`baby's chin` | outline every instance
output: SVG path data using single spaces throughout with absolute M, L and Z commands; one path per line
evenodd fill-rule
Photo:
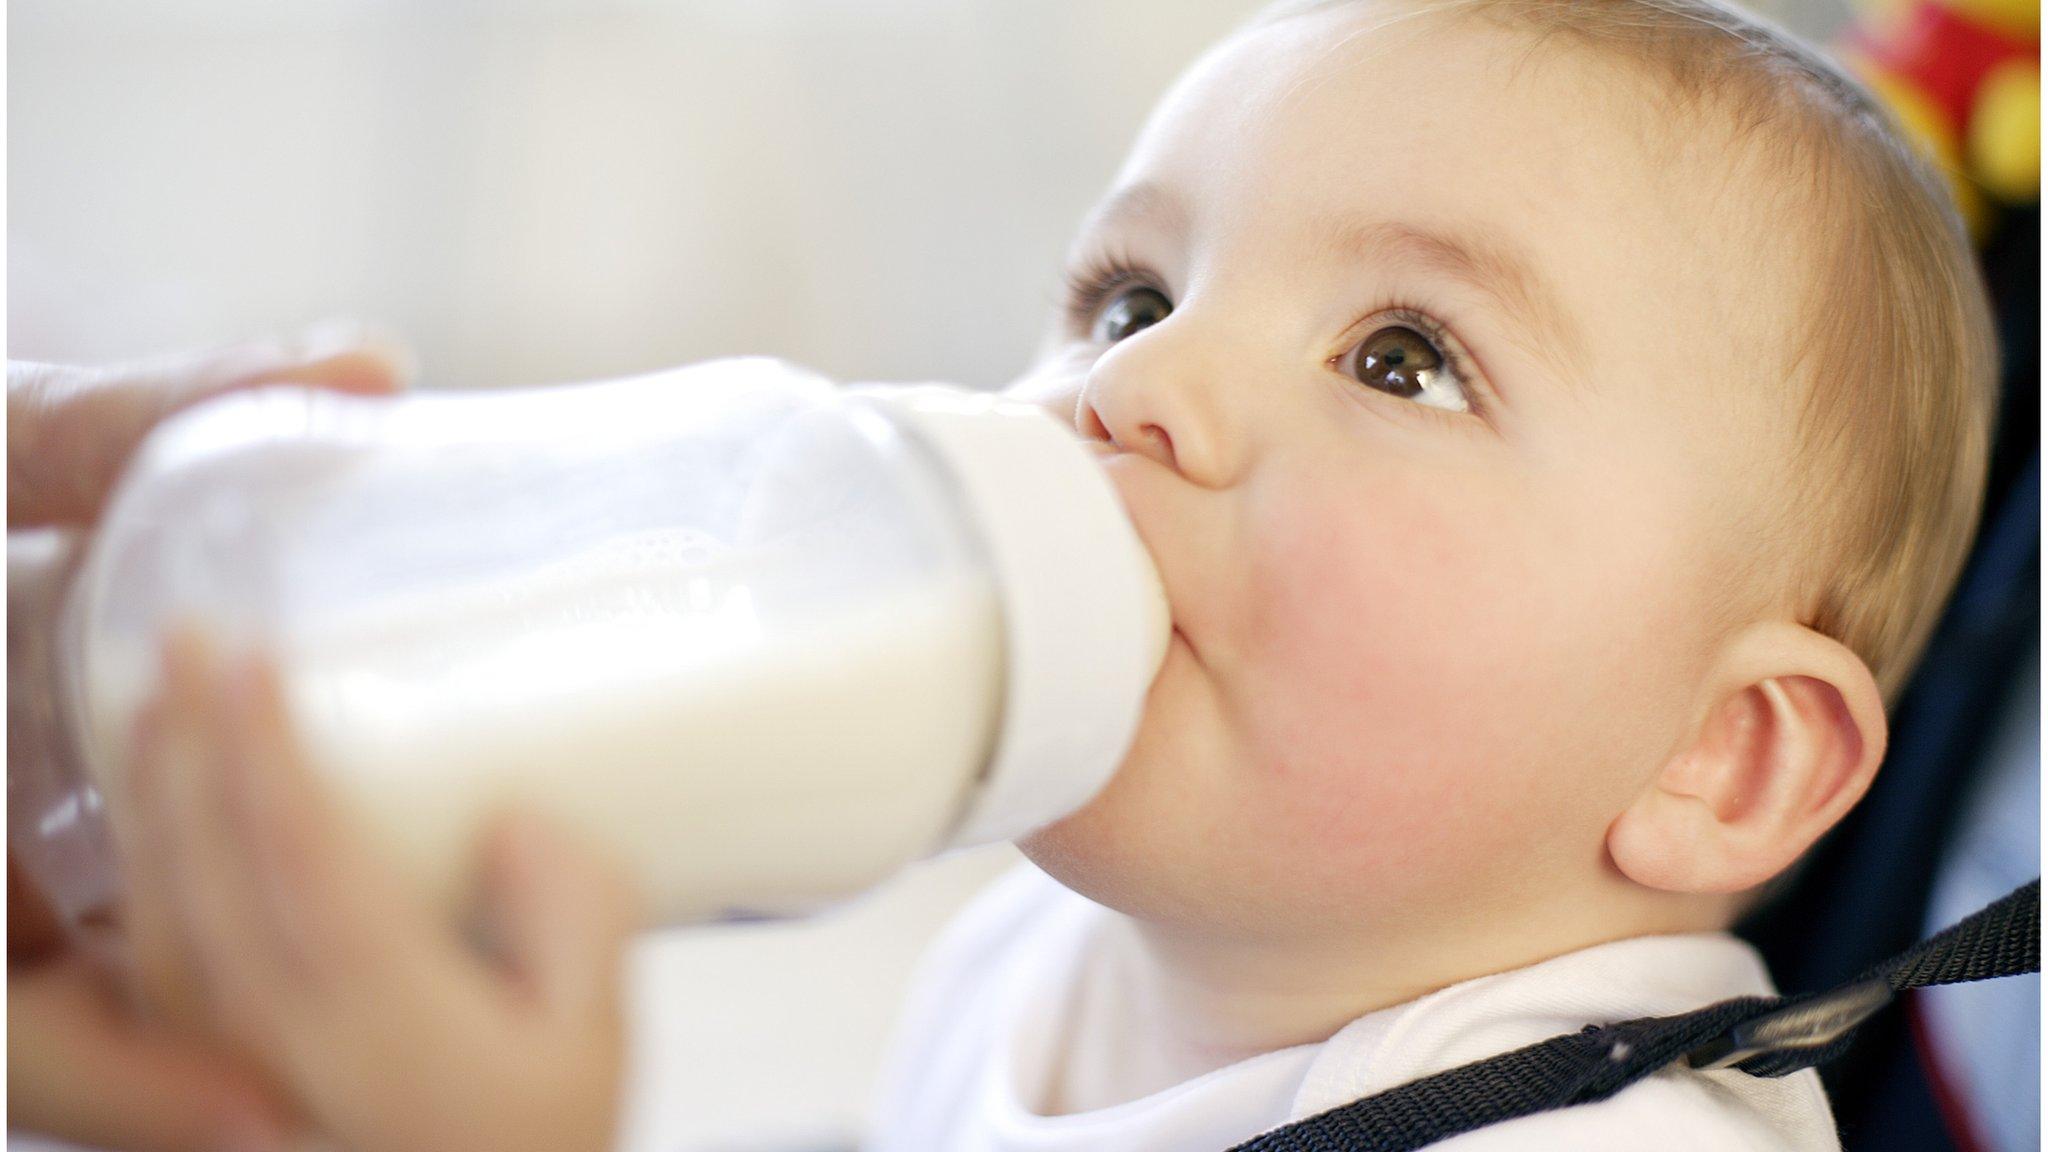
M 1148 925 L 1180 931 L 1239 936 L 1268 922 L 1277 910 L 1273 894 L 1284 889 L 1270 884 L 1256 884 L 1257 892 L 1239 890 L 1248 868 L 1230 869 L 1230 848 L 1224 845 L 1215 855 L 1175 848 L 1170 836 L 1149 836 L 1151 829 L 1117 820 L 1114 809 L 1092 806 L 1015 841 L 1024 856 L 1064 887 L 1097 904 Z
M 1095 902 L 1128 914 L 1136 914 L 1133 908 L 1129 865 L 1119 865 L 1096 826 L 1088 807 L 1016 840 L 1016 846 L 1029 861 L 1067 888 Z
M 1065 887 L 1097 903 L 1127 915 L 1155 921 L 1184 919 L 1191 911 L 1178 887 L 1193 874 L 1192 861 L 1178 858 L 1171 844 L 1159 841 L 1160 822 L 1131 819 L 1139 810 L 1132 802 L 1138 798 L 1113 783 L 1082 809 L 1015 841 L 1023 856 Z
M 1062 885 L 1098 903 L 1128 915 L 1155 921 L 1185 921 L 1213 916 L 1232 880 L 1248 870 L 1228 865 L 1243 838 L 1232 825 L 1241 795 L 1217 784 L 1233 775 L 1222 767 L 1233 744 L 1220 722 L 1212 685 L 1178 633 L 1146 702 L 1145 712 L 1130 750 L 1109 783 L 1081 809 L 1015 841 L 1025 856 Z

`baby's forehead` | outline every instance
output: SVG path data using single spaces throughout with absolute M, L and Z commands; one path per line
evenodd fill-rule
M 1638 53 L 1593 48 L 1469 8 L 1352 0 L 1254 24 L 1214 47 L 1163 97 L 1131 160 L 1135 166 L 1153 153 L 1172 151 L 1192 165 L 1267 164 L 1283 179 L 1367 177 L 1396 167 L 1439 188 L 1480 168 L 1528 193 L 1610 193 L 1650 204 L 1683 198 L 1716 173 L 1727 182 L 1762 156 L 1753 145 L 1766 134 L 1742 130 L 1731 111 L 1683 95 Z M 1710 200 L 1726 202 L 1728 192 L 1761 191 L 1760 181 L 1744 178 L 1740 188 L 1713 188 Z M 1559 198 L 1530 196 L 1530 210 Z M 1242 180 L 1243 169 L 1217 173 Z
M 1648 343 L 1789 342 L 1811 280 L 1804 244 L 1787 229 L 1782 189 L 1797 183 L 1776 172 L 1722 110 L 1664 92 L 1654 71 L 1493 19 L 1395 4 L 1352 3 L 1255 25 L 1207 54 L 1162 101 L 1119 181 L 1153 190 L 1164 217 L 1209 244 L 1218 263 L 1300 258 L 1304 252 L 1358 251 L 1357 236 L 1408 232 L 1453 238 L 1489 272 L 1525 271 L 1536 295 L 1556 297 L 1599 357 L 1638 365 Z

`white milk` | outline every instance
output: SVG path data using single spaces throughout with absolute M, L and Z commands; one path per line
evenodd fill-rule
M 990 750 L 1003 681 L 1001 627 L 993 591 L 965 576 L 794 622 L 780 617 L 764 635 L 747 587 L 714 571 L 657 568 L 636 557 L 612 553 L 515 579 L 480 583 L 357 614 L 320 635 L 288 641 L 279 661 L 300 743 L 370 837 L 443 902 L 459 899 L 481 823 L 500 806 L 522 805 L 557 820 L 611 853 L 639 883 L 657 922 L 684 922 L 733 911 L 791 913 L 872 884 L 944 840 Z M 101 701 L 136 699 L 138 682 L 99 684 Z M 94 661 L 109 673 L 127 662 Z

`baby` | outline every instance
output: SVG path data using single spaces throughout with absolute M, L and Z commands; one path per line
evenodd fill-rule
M 1983 292 L 1948 196 L 1861 92 L 1806 47 L 1708 0 L 1285 3 L 1206 55 L 1164 100 L 1074 250 L 1064 320 L 1022 390 L 1115 451 L 1107 464 L 1161 570 L 1177 628 L 1133 751 L 1109 787 L 1081 812 L 1022 841 L 1031 862 L 969 910 L 926 964 L 879 1110 L 876 1149 L 1215 1149 L 1406 1081 L 1583 1027 L 1773 991 L 1758 956 L 1724 929 L 1859 800 L 1886 749 L 1885 704 L 1912 666 L 1964 558 L 1981 501 L 1995 361 Z M 1837 1148 L 1819 1077 L 1669 1070 L 1601 1104 L 1531 1117 L 1449 1142 L 1463 1148 Z
M 1038 368 L 1018 385 L 1099 445 L 1164 580 L 1177 629 L 1129 758 L 1093 803 L 1022 842 L 1031 862 L 966 912 L 932 957 L 910 1005 L 871 1141 L 882 1152 L 1095 1148 L 1209 1151 L 1410 1080 L 1598 1023 L 1672 1013 L 1772 989 L 1759 957 L 1725 928 L 1861 798 L 1884 756 L 1887 702 L 1914 662 L 1963 561 L 1981 502 L 1995 359 L 1983 291 L 1948 195 L 1858 90 L 1807 49 L 1709 0 L 1328 0 L 1275 8 L 1204 58 L 1164 101 L 1076 248 L 1065 315 Z M 497 961 L 483 964 L 405 900 L 320 799 L 289 739 L 275 683 L 250 668 L 226 678 L 194 649 L 171 661 L 170 704 L 141 726 L 137 882 L 164 886 L 183 923 L 162 938 L 190 955 L 234 1042 L 309 1119 L 353 1149 L 594 1150 L 613 1138 L 622 1037 L 616 978 L 631 909 L 588 854 L 529 825 L 493 840 L 484 877 Z M 1515 1120 L 1449 1141 L 1458 1149 L 1837 1148 L 1829 1107 L 1812 1071 L 1778 1079 L 1671 1067 L 1602 1103 Z

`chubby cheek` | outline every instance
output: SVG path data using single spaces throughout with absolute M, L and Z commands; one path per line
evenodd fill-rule
M 1266 484 L 1238 493 L 1236 547 L 1209 555 L 1197 604 L 1184 584 L 1175 610 L 1200 652 L 1176 640 L 1150 694 L 1135 745 L 1108 787 L 1080 812 L 1019 842 L 1026 854 L 1065 884 L 1102 903 L 1149 919 L 1199 923 L 1292 920 L 1344 912 L 1378 915 L 1475 894 L 1474 869 L 1527 848 L 1529 812 L 1543 805 L 1513 778 L 1528 752 L 1517 720 L 1481 700 L 1499 696 L 1502 671 L 1514 667 L 1507 621 L 1473 608 L 1500 593 L 1489 573 L 1508 563 L 1513 541 L 1448 528 L 1488 517 L 1422 502 L 1361 517 L 1354 497 L 1314 484 Z
M 1230 670 L 1235 725 L 1245 753 L 1247 804 L 1298 847 L 1287 864 L 1301 877 L 1322 875 L 1338 900 L 1365 878 L 1384 884 L 1398 874 L 1411 895 L 1473 890 L 1472 871 L 1496 868 L 1502 853 L 1566 852 L 1598 831 L 1570 828 L 1573 776 L 1543 769 L 1563 759 L 1558 720 L 1579 708 L 1576 693 L 1593 670 L 1582 666 L 1569 621 L 1578 595 L 1557 565 L 1545 565 L 1541 531 L 1515 510 L 1481 492 L 1392 491 L 1295 483 L 1252 494 L 1255 541 L 1247 551 L 1232 647 L 1239 665 Z

